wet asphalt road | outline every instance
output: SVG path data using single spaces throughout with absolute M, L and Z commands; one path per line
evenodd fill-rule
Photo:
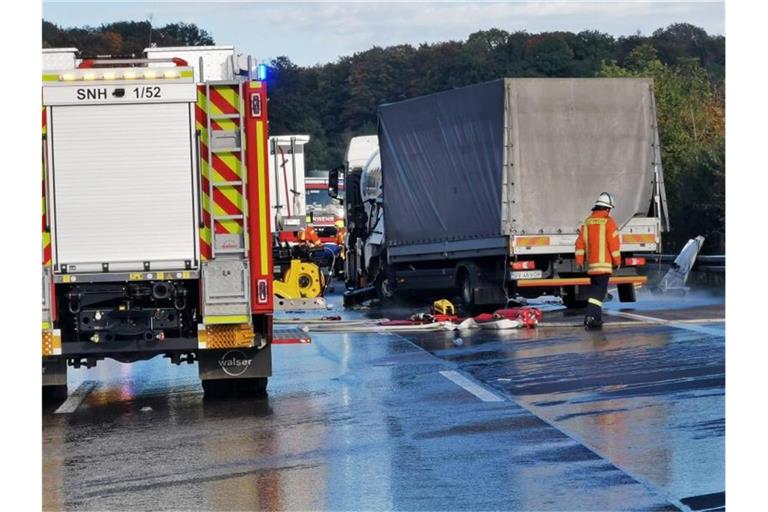
M 71 413 L 55 413 L 58 403 L 43 408 L 43 492 L 45 509 L 102 510 L 319 510 L 635 510 L 718 509 L 724 502 L 724 324 L 711 322 L 677 323 L 681 320 L 723 318 L 723 297 L 695 296 L 682 299 L 641 298 L 630 313 L 670 322 L 626 326 L 627 316 L 608 317 L 623 324 L 595 334 L 570 326 L 499 332 L 392 334 L 313 334 L 311 344 L 273 346 L 274 370 L 267 399 L 204 400 L 195 365 L 175 366 L 160 358 L 130 365 L 107 361 L 90 370 L 69 371 L 70 394 L 84 399 Z M 551 307 L 545 318 L 553 321 L 580 320 Z M 393 318 L 413 310 L 370 311 Z M 344 316 L 361 316 L 366 312 L 348 312 Z

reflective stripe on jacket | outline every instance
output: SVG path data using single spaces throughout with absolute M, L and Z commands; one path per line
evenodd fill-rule
M 621 261 L 619 232 L 617 226 L 607 210 L 597 210 L 592 213 L 581 226 L 576 242 L 576 261 L 577 265 L 583 265 L 586 255 L 588 274 L 594 275 L 601 274 L 612 274 L 612 266 L 619 266 Z

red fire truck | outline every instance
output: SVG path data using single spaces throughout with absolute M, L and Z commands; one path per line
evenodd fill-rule
M 43 302 L 42 313 L 43 391 L 54 396 L 66 395 L 67 367 L 92 367 L 105 358 L 131 363 L 161 355 L 176 364 L 197 362 L 205 394 L 262 393 L 271 374 L 272 311 L 272 255 L 267 158 L 267 94 L 265 78 L 254 74 L 250 58 L 243 74 L 232 47 L 151 49 L 151 59 L 75 59 L 70 67 L 45 69 L 42 78 Z

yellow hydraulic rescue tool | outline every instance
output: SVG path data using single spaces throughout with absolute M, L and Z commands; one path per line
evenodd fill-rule
M 274 293 L 278 298 L 291 299 L 314 298 L 321 296 L 325 286 L 325 280 L 317 265 L 313 263 L 302 261 L 298 259 L 291 259 L 290 268 L 286 271 L 282 280 L 273 280 Z

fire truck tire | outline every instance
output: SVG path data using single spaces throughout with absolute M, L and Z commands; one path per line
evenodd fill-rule
M 268 378 L 245 378 L 241 379 L 219 379 L 203 380 L 202 385 L 205 398 L 228 398 L 237 396 L 240 397 L 252 397 L 265 395 L 268 381 Z
M 203 380 L 202 385 L 205 398 L 222 398 L 234 395 L 234 387 L 232 379 L 212 379 L 210 380 Z
M 42 386 L 42 397 L 44 403 L 50 403 L 61 402 L 67 399 L 68 394 L 68 390 L 67 385 L 51 385 L 47 386 Z
M 260 396 L 265 395 L 268 381 L 268 378 L 249 378 L 247 379 L 240 379 L 236 382 L 237 390 L 241 396 Z

